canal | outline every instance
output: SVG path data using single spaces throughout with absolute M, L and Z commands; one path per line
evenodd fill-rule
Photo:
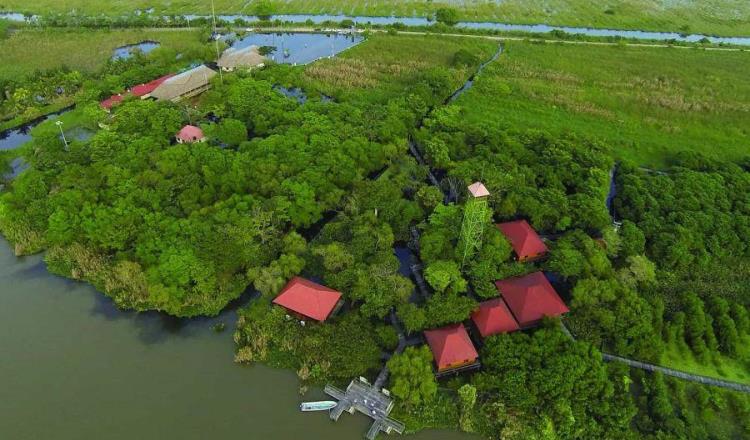
M 0 346 L 3 355 L 0 364 L 0 438 L 18 440 L 54 439 L 58 440 L 103 439 L 111 440 L 230 439 L 298 440 L 302 438 L 340 440 L 360 439 L 371 422 L 363 416 L 343 415 L 337 424 L 329 421 L 326 413 L 300 413 L 297 408 L 300 400 L 296 375 L 290 371 L 272 369 L 262 366 L 239 366 L 233 362 L 233 345 L 231 334 L 236 317 L 236 303 L 216 318 L 181 320 L 157 313 L 134 313 L 118 311 L 109 299 L 89 286 L 49 274 L 40 256 L 15 258 L 7 241 L 0 239 Z M 452 432 L 430 432 L 411 437 L 416 440 L 458 440 L 472 437 Z M 224 333 L 216 333 L 211 327 L 220 321 L 228 327 Z M 313 389 L 304 399 L 323 398 L 321 390 Z

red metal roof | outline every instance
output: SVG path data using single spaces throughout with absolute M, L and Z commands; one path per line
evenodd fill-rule
M 116 104 L 121 102 L 124 98 L 123 96 L 118 94 L 119 95 L 113 95 L 109 98 L 100 102 L 100 106 L 105 109 L 109 110 Z
M 482 337 L 487 337 L 495 334 L 512 332 L 518 330 L 519 326 L 515 319 L 502 298 L 496 298 L 480 304 L 478 309 L 472 313 L 471 317 L 478 329 Z
M 325 321 L 334 309 L 342 295 L 337 291 L 300 277 L 293 277 L 272 302 L 287 309 L 318 321 Z
M 558 316 L 568 312 L 569 310 L 542 272 L 536 272 L 525 276 L 512 278 L 496 282 L 496 286 L 519 324 L 523 328 L 536 324 L 545 316 Z
M 151 81 L 147 83 L 141 84 L 135 86 L 131 89 L 131 93 L 135 96 L 140 97 L 149 94 L 165 81 L 170 78 L 174 76 L 174 74 L 169 74 Z
M 425 336 L 439 370 L 460 364 L 468 364 L 473 362 L 478 358 L 478 354 L 463 324 L 456 324 L 436 329 L 424 331 Z
M 179 132 L 176 136 L 179 139 L 186 142 L 193 142 L 201 140 L 204 138 L 204 133 L 200 128 L 190 125 L 185 125 Z
M 519 260 L 523 260 L 540 255 L 546 254 L 548 250 L 545 244 L 531 226 L 524 220 L 508 222 L 496 225 L 510 242 Z

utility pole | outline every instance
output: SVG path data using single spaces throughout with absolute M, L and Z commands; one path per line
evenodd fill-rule
M 59 120 L 54 123 L 58 126 L 58 127 L 60 131 L 62 138 L 64 142 L 65 147 L 65 151 L 68 151 L 68 145 L 64 132 L 62 128 L 63 122 Z
M 463 268 L 468 260 L 476 254 L 482 245 L 483 234 L 489 216 L 488 203 L 489 192 L 481 182 L 476 182 L 468 187 L 469 197 L 464 207 L 464 215 L 459 239 L 459 243 L 462 247 L 461 251 L 462 257 L 461 267 Z
M 214 33 L 214 37 L 215 45 L 217 56 L 217 64 L 221 56 L 220 55 L 219 51 L 218 38 L 216 20 L 214 0 L 211 1 L 212 9 L 212 13 Z M 223 76 L 222 69 L 219 65 L 219 74 L 221 83 L 223 84 Z

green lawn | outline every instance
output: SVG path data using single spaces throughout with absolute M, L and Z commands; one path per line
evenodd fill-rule
M 465 108 L 467 118 L 476 122 L 489 121 L 512 128 L 530 128 L 543 129 L 553 133 L 572 132 L 600 139 L 611 145 L 614 157 L 630 159 L 644 165 L 663 166 L 672 152 L 683 150 L 697 151 L 716 157 L 739 159 L 750 154 L 750 97 L 750 54 L 743 52 L 723 52 L 688 49 L 529 43 L 507 42 L 505 53 L 485 70 L 472 89 L 456 102 Z
M 6 40 L 2 40 L 2 49 L 0 53 L 0 79 L 18 79 L 39 69 L 50 69 L 65 65 L 82 72 L 91 72 L 102 66 L 112 55 L 114 48 L 147 40 L 159 41 L 162 45 L 180 51 L 194 48 L 203 44 L 197 31 L 179 30 L 151 30 L 135 29 L 98 31 L 77 29 L 29 29 L 15 32 Z
M 670 346 L 665 352 L 661 361 L 661 365 L 671 368 L 695 374 L 717 378 L 741 383 L 750 384 L 750 338 L 745 337 L 743 342 L 740 346 L 743 352 L 738 355 L 738 359 L 732 359 L 722 356 L 716 356 L 708 363 L 702 362 L 696 359 L 692 353 L 685 347 Z
M 476 0 L 469 1 L 449 0 L 371 0 L 366 2 L 345 0 L 267 0 L 276 13 L 315 13 L 387 16 L 431 16 L 438 7 L 451 6 L 458 9 L 463 19 L 468 20 L 519 23 L 544 23 L 558 25 L 582 26 L 706 33 L 724 35 L 750 35 L 750 3 L 745 0 L 690 0 L 676 1 L 654 0 L 610 0 L 604 3 L 585 0 Z M 35 12 L 33 13 L 80 11 L 90 14 L 120 14 L 153 7 L 157 13 L 193 14 L 210 13 L 211 2 L 199 0 L 70 0 L 63 1 L 57 0 L 5 0 L 1 3 L 5 10 Z M 259 0 L 215 0 L 216 12 L 253 14 Z

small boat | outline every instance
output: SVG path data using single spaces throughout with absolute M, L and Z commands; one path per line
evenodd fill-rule
M 304 402 L 300 404 L 300 410 L 304 412 L 315 411 L 321 411 L 333 409 L 337 406 L 337 402 L 333 401 L 318 401 L 316 402 Z

